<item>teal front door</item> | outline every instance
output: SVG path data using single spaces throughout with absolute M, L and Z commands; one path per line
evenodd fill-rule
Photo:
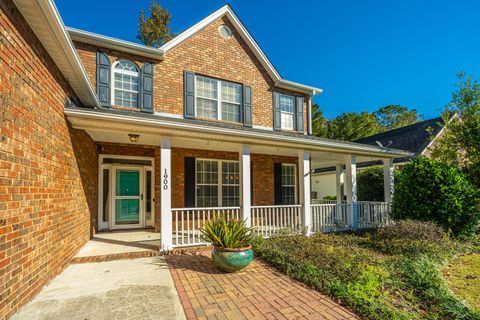
M 124 228 L 134 228 L 143 227 L 142 200 L 142 192 L 143 168 L 128 167 L 117 167 L 114 171 L 114 182 L 113 213 L 113 220 L 114 224 L 112 227 L 117 229 Z

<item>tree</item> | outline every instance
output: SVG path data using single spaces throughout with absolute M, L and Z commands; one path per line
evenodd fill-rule
M 432 150 L 432 157 L 453 166 L 460 168 L 479 189 L 480 187 L 480 83 L 471 77 L 467 77 L 464 73 L 458 73 L 459 82 L 457 85 L 458 89 L 453 95 L 451 102 L 447 106 L 443 114 L 443 118 L 445 125 L 445 129 L 443 134 L 434 146 Z M 457 115 L 452 118 L 455 113 Z
M 388 105 L 383 107 L 382 107 L 377 111 L 372 113 L 377 117 L 379 124 L 383 127 L 385 131 L 397 128 L 402 127 L 415 123 L 419 121 L 419 117 L 415 109 L 409 110 L 407 107 L 399 105 Z
M 313 104 L 312 107 L 312 132 L 315 136 L 322 137 L 326 137 L 327 135 L 327 120 L 324 116 L 318 104 Z
M 382 131 L 382 129 L 376 117 L 372 113 L 366 112 L 359 113 L 351 112 L 344 113 L 328 121 L 327 126 L 327 137 L 329 138 L 350 141 L 373 135 Z
M 171 39 L 175 36 L 171 31 L 169 26 L 171 18 L 171 15 L 167 9 L 161 7 L 159 3 L 152 1 L 149 7 L 150 15 L 147 19 L 143 8 L 140 12 L 137 37 L 140 40 L 146 45 L 155 47 L 159 47 L 163 44 Z
M 410 219 L 435 222 L 446 230 L 460 237 L 468 237 L 474 235 L 480 222 L 480 213 L 476 206 L 479 200 L 476 188 L 459 169 L 439 161 L 420 156 L 407 163 L 396 177 L 395 190 L 392 205 L 392 218 L 397 219 Z

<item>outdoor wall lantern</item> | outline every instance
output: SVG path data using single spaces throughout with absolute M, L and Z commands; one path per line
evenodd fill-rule
M 137 134 L 128 134 L 130 141 L 130 142 L 135 143 L 137 143 L 139 139 L 139 135 Z

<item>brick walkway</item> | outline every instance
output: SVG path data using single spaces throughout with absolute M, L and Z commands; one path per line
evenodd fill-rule
M 171 273 L 188 319 L 359 319 L 353 313 L 316 291 L 308 288 L 273 269 L 260 261 L 256 260 L 246 269 L 238 273 L 224 273 L 216 269 L 210 260 L 208 251 L 195 254 L 175 255 L 167 257 Z

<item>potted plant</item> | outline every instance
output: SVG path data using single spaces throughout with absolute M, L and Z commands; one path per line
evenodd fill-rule
M 249 265 L 253 259 L 253 252 L 250 243 L 252 239 L 252 229 L 245 226 L 245 222 L 240 220 L 227 220 L 222 217 L 206 222 L 201 231 L 201 232 L 206 241 L 210 242 L 213 246 L 212 253 L 212 261 L 216 267 L 223 271 L 230 272 L 234 272 L 242 269 Z

